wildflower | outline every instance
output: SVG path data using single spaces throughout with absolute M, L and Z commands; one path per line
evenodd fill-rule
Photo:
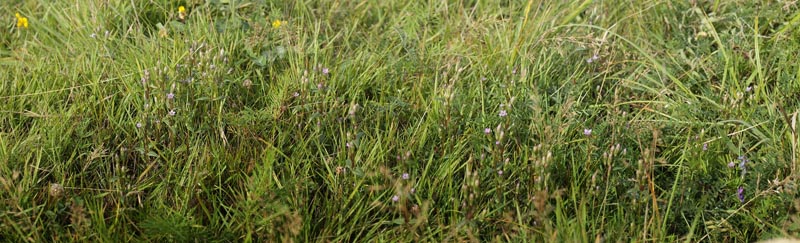
M 399 201 L 399 196 L 398 195 L 394 195 L 392 198 L 392 201 L 395 202 Z
M 746 156 L 742 155 L 737 158 L 737 159 L 741 161 L 740 162 L 739 165 L 740 169 L 744 170 L 746 167 L 745 168 L 745 163 L 749 161 Z
M 245 79 L 242 84 L 242 86 L 246 88 L 250 88 L 252 85 L 252 81 L 249 79 Z
M 323 68 L 322 71 L 322 73 L 326 75 L 329 74 L 329 69 L 327 68 Z
M 705 151 L 709 150 L 708 149 L 708 143 L 704 143 L 702 146 L 702 150 Z
M 92 33 L 91 35 L 90 33 L 90 38 L 96 38 L 97 36 L 97 34 L 96 33 Z
M 496 143 L 494 144 L 499 146 L 501 143 L 499 140 L 495 142 Z
M 481 81 L 485 81 L 488 79 L 485 77 L 481 77 Z
M 17 13 L 16 12 L 15 16 L 17 20 L 17 25 L 16 23 L 17 28 L 28 28 L 28 19 L 25 17 L 21 16 L 21 14 Z
M 488 135 L 489 134 L 491 133 L 491 129 L 489 128 L 485 128 L 484 131 L 484 133 Z
M 323 84 L 322 83 L 318 83 L 317 86 L 318 89 L 322 89 L 323 88 Z
M 507 116 L 507 111 L 505 110 L 500 110 L 499 115 L 500 117 L 504 117 Z
M 171 110 L 168 112 L 169 116 L 175 116 L 176 113 L 175 110 Z
M 347 148 L 351 148 L 352 147 L 352 143 L 351 142 L 347 142 L 346 145 Z
M 503 174 L 503 170 L 498 170 L 498 172 L 497 172 L 499 176 L 502 176 Z
M 138 122 L 137 122 L 135 126 L 138 128 L 141 128 L 142 127 L 142 123 Z
M 583 132 L 585 136 L 591 136 L 592 132 L 592 129 L 587 129 L 589 128 L 585 129 L 584 130 Z
M 751 92 L 753 87 L 752 86 L 748 86 L 746 89 L 746 92 Z
M 279 20 L 274 20 L 272 23 L 272 27 L 275 29 L 279 28 L 283 23 L 284 25 L 284 22 Z
M 741 170 L 741 172 L 743 178 L 747 171 L 745 164 L 746 166 L 746 162 L 750 162 L 749 161 L 746 156 L 743 155 L 738 157 L 739 161 L 740 159 L 739 167 Z
M 294 92 L 293 95 L 293 97 L 298 97 L 300 94 L 298 92 Z
M 416 188 L 411 188 L 410 193 L 413 194 L 414 194 L 416 190 L 414 189 Z
M 184 6 L 179 6 L 178 10 L 179 14 L 179 16 L 180 20 L 184 20 L 186 16 L 186 10 Z
M 737 196 L 738 198 L 741 203 L 744 203 L 745 200 L 744 195 L 745 197 L 744 192 L 744 188 L 741 186 L 740 186 L 737 191 Z
M 733 162 L 729 162 L 727 166 L 730 168 L 736 167 L 735 166 L 735 162 L 731 161 Z
M 167 94 L 167 99 L 172 100 L 174 97 L 174 93 L 171 92 Z
M 404 180 L 408 180 L 410 177 L 411 176 L 407 173 L 403 173 L 402 175 L 402 179 Z

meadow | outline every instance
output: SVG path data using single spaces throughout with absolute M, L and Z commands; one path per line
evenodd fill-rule
M 800 10 L 797 1 L 701 0 L 679 1 L 655 0 L 423 0 L 417 1 L 279 0 L 65 0 L 43 1 L 4 0 L 0 2 L 0 242 L 659 242 L 750 242 L 778 237 L 800 237 L 799 157 L 800 67 Z

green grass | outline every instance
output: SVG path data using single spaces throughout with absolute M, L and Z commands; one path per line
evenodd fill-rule
M 778 237 L 800 237 L 798 179 L 800 92 L 800 39 L 798 7 L 790 1 L 504 1 L 482 0 L 438 1 L 274 1 L 270 0 L 30 1 L 13 0 L 0 2 L 0 194 L 0 240 L 14 242 L 90 241 L 261 242 L 268 241 L 329 242 L 461 242 L 465 241 L 558 242 L 747 242 Z M 29 19 L 29 28 L 16 27 L 16 12 Z M 182 21 L 177 8 L 182 5 L 188 9 Z

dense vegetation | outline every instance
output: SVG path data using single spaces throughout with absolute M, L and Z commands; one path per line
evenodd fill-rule
M 198 241 L 449 242 L 476 241 L 585 242 L 589 241 L 740 242 L 800 235 L 798 184 L 800 89 L 800 15 L 795 1 L 674 1 L 644 0 L 548 1 L 442 0 L 405 1 L 251 0 L 36 1 L 6 0 L 0 4 L 0 241 L 92 241 Z

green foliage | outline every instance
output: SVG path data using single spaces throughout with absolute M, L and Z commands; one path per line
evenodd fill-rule
M 165 1 L 47 2 L 8 1 L 0 3 L 0 14 L 11 20 L 17 11 L 29 18 L 31 27 L 0 26 L 0 81 L 0 239 L 11 241 L 153 241 L 159 242 L 304 241 L 358 242 L 363 241 L 522 241 L 545 242 L 628 241 L 749 242 L 778 236 L 799 237 L 798 161 L 800 139 L 796 125 L 800 111 L 797 55 L 796 6 L 785 2 L 719 1 L 506 1 Z

